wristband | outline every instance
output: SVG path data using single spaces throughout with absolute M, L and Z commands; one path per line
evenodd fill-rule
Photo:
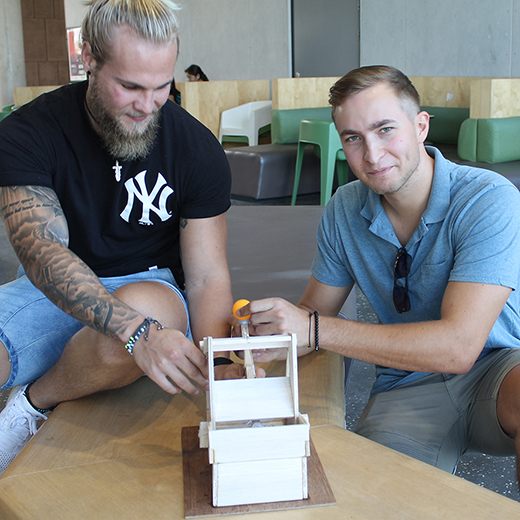
M 318 351 L 319 349 L 319 315 L 317 311 L 315 311 L 313 312 L 315 319 L 315 350 Z
M 148 341 L 149 332 L 150 324 L 155 323 L 157 326 L 157 330 L 161 330 L 165 327 L 157 321 L 151 318 L 147 317 L 144 321 L 138 328 L 130 337 L 128 341 L 124 347 L 128 351 L 130 355 L 133 355 L 133 349 L 135 344 L 143 333 L 145 333 L 145 341 Z
M 217 357 L 213 359 L 214 366 L 227 365 L 233 364 L 234 363 L 231 359 L 224 357 Z
M 311 348 L 311 332 L 312 320 L 313 312 L 309 312 L 309 319 L 308 338 L 308 348 Z
M 37 408 L 31 401 L 28 394 L 28 391 L 30 387 L 33 383 L 34 381 L 29 384 L 26 387 L 23 393 L 23 394 L 26 398 L 28 402 L 31 406 L 33 408 L 42 415 L 47 414 L 53 411 L 57 406 L 58 405 L 55 405 L 49 408 L 45 409 Z

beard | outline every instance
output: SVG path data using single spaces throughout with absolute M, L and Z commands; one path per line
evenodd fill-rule
M 124 161 L 141 160 L 146 158 L 152 150 L 159 125 L 160 111 L 153 113 L 147 122 L 141 123 L 134 122 L 130 129 L 125 128 L 120 120 L 111 114 L 95 81 L 89 81 L 87 109 L 95 123 L 95 130 L 101 138 L 107 150 L 113 157 Z M 130 114 L 138 117 L 144 114 Z

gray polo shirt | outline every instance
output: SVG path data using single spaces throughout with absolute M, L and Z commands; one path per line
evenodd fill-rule
M 507 286 L 514 290 L 491 332 L 482 355 L 495 348 L 520 347 L 520 302 L 517 288 L 520 276 L 520 194 L 516 187 L 501 175 L 487 170 L 458 165 L 445 159 L 437 149 L 427 146 L 427 151 L 435 160 L 434 178 L 429 202 L 419 225 L 405 247 L 412 259 L 408 282 L 411 310 L 400 314 L 395 310 L 392 297 L 394 280 L 393 269 L 396 254 L 401 245 L 377 195 L 357 180 L 339 188 L 325 209 L 318 232 L 318 249 L 312 268 L 313 277 L 325 284 L 340 287 L 346 287 L 356 283 L 368 299 L 381 323 L 386 324 L 440 320 L 442 300 L 448 281 L 484 283 Z M 427 374 L 378 367 L 374 393 L 417 380 Z

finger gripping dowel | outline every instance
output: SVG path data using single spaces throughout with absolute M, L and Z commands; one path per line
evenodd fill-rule
M 239 299 L 233 306 L 233 314 L 239 322 L 241 326 L 242 337 L 249 338 L 249 333 L 248 326 L 251 318 L 251 314 L 243 316 L 238 316 L 237 311 L 250 303 L 247 299 Z M 244 363 L 246 371 L 246 378 L 254 378 L 256 374 L 253 357 L 252 351 L 247 348 L 244 352 Z

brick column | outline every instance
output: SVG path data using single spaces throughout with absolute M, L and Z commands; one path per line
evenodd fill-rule
M 36 86 L 59 85 L 69 83 L 69 71 L 67 51 L 67 34 L 66 30 L 64 0 L 21 0 L 26 72 L 26 86 Z

